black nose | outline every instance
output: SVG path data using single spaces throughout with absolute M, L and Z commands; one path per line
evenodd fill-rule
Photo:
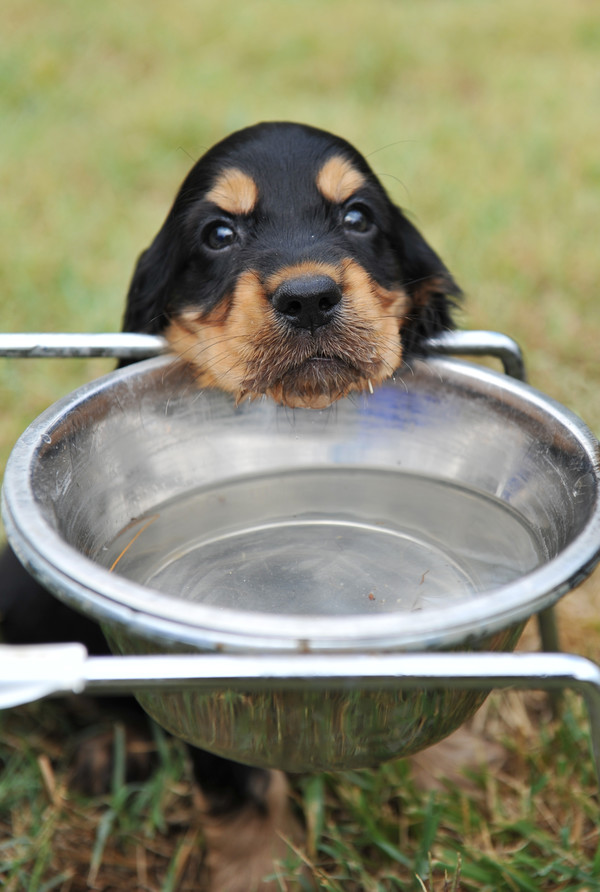
M 273 295 L 272 301 L 274 309 L 295 327 L 312 331 L 330 322 L 335 314 L 335 309 L 342 297 L 341 291 L 333 279 L 326 275 L 306 275 L 287 280 L 277 287 Z

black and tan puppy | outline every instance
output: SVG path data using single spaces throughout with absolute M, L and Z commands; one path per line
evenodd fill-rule
M 392 202 L 362 156 L 350 144 L 324 131 L 292 123 L 264 123 L 233 134 L 208 151 L 188 174 L 158 235 L 138 261 L 129 292 L 124 321 L 124 330 L 166 334 L 174 352 L 193 368 L 199 387 L 218 387 L 240 399 L 265 396 L 289 407 L 321 408 L 353 392 L 370 391 L 423 348 L 425 339 L 451 326 L 451 307 L 459 291 L 449 272 L 416 229 Z M 206 811 L 207 863 L 213 892 L 270 888 L 259 881 L 282 851 L 280 832 L 293 834 L 284 779 L 279 773 L 238 765 L 197 750 L 192 756 Z M 5 552 L 1 606 L 6 638 L 13 641 L 82 639 L 98 651 L 93 633 L 26 578 L 10 553 Z
M 129 293 L 124 328 L 130 331 L 165 332 L 175 351 L 196 368 L 199 385 L 222 388 L 240 399 L 264 394 L 287 406 L 322 407 L 349 393 L 373 388 L 401 365 L 405 354 L 420 348 L 425 337 L 450 326 L 449 299 L 458 289 L 443 263 L 387 195 L 361 155 L 346 142 L 323 131 L 296 124 L 266 123 L 235 133 L 208 151 L 188 175 L 160 232 L 139 261 Z

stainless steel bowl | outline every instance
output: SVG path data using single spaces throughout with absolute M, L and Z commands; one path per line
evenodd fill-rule
M 262 655 L 275 653 L 374 654 L 404 651 L 513 649 L 525 619 L 555 602 L 589 573 L 600 555 L 598 443 L 582 422 L 557 403 L 519 382 L 470 364 L 444 358 L 417 363 L 373 394 L 344 400 L 325 410 L 288 410 L 264 401 L 235 405 L 222 393 L 197 390 L 187 372 L 167 357 L 135 364 L 76 391 L 45 412 L 23 435 L 10 458 L 4 482 L 3 512 L 11 545 L 34 574 L 64 601 L 100 621 L 113 650 L 124 654 L 225 651 L 255 655 L 258 679 Z M 348 687 L 266 690 L 249 684 L 247 691 L 139 693 L 144 708 L 166 728 L 197 745 L 241 761 L 298 770 L 368 765 L 422 749 L 449 734 L 479 707 L 483 694 L 449 688 L 432 691 L 352 690 Z

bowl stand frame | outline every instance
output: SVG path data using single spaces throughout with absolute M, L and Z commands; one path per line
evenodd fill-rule
M 537 614 L 542 651 L 534 653 L 447 653 L 321 656 L 312 654 L 246 656 L 221 654 L 124 657 L 89 657 L 83 645 L 0 646 L 0 709 L 46 697 L 85 692 L 97 694 L 196 687 L 200 689 L 252 689 L 319 687 L 323 688 L 348 687 L 367 689 L 432 689 L 441 687 L 473 690 L 524 689 L 549 691 L 556 705 L 559 692 L 569 687 L 584 698 L 588 710 L 592 753 L 600 785 L 600 668 L 593 661 L 574 654 L 561 653 L 554 609 L 550 607 Z M 159 336 L 116 333 L 0 333 L 0 357 L 16 358 L 83 357 L 108 357 L 138 360 L 167 352 L 167 342 Z M 520 346 L 506 334 L 490 331 L 445 332 L 427 343 L 433 354 L 497 358 L 508 376 L 526 382 L 525 366 Z

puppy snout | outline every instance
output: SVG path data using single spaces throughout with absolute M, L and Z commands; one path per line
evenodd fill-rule
M 286 280 L 277 287 L 272 298 L 273 308 L 292 325 L 297 328 L 313 331 L 331 321 L 342 298 L 342 293 L 339 287 L 331 277 L 326 275 L 306 275 Z

